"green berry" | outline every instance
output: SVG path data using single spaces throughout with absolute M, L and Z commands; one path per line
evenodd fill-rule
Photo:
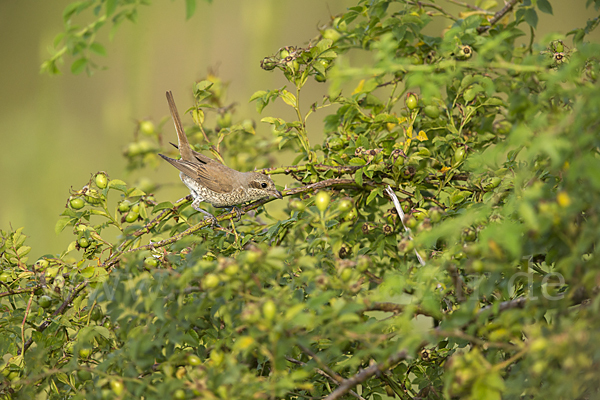
M 219 285 L 220 281 L 219 277 L 215 274 L 210 273 L 205 276 L 203 280 L 203 287 L 207 289 L 210 289 L 215 288 Z
M 103 317 L 103 313 L 100 307 L 98 306 L 96 306 L 93 310 L 90 317 L 92 321 L 98 321 Z
M 407 106 L 409 110 L 413 110 L 417 108 L 418 102 L 417 96 L 414 94 L 410 93 L 407 95 L 406 102 L 406 106 Z
M 129 200 L 125 200 L 121 202 L 120 202 L 118 206 L 118 210 L 122 213 L 128 212 L 131 206 L 131 202 Z
M 351 210 L 353 206 L 352 201 L 348 199 L 343 199 L 339 202 L 338 206 L 338 210 L 341 212 L 345 212 Z
M 462 146 L 456 149 L 453 156 L 453 166 L 455 167 L 463 161 L 465 157 L 466 153 L 465 148 Z
M 335 42 L 340 39 L 342 35 L 337 31 L 334 29 L 329 28 L 329 29 L 324 30 L 322 33 L 323 38 L 327 39 L 331 39 L 334 43 Z
M 319 191 L 316 196 L 315 199 L 315 203 L 320 212 L 324 212 L 327 208 L 330 202 L 330 194 L 324 191 Z
M 50 296 L 44 295 L 45 296 L 41 296 L 38 300 L 38 305 L 43 308 L 46 309 L 50 307 L 52 303 L 52 299 Z
M 328 148 L 334 151 L 336 151 L 340 150 L 344 148 L 344 141 L 339 137 L 334 137 L 330 138 L 327 144 Z
M 192 366 L 198 366 L 202 364 L 202 363 L 201 359 L 197 356 L 195 355 L 189 355 L 187 358 L 187 363 Z
M 92 379 L 92 373 L 86 370 L 78 370 L 77 372 L 77 376 L 80 381 L 87 381 Z
M 78 353 L 79 357 L 85 359 L 89 357 L 92 353 L 92 349 L 88 348 L 82 348 L 84 349 L 80 349 Z
M 440 116 L 440 108 L 432 105 L 427 105 L 429 106 L 425 106 L 424 111 L 427 117 L 434 119 Z
M 225 274 L 229 276 L 236 276 L 239 271 L 239 265 L 234 263 L 233 264 L 229 264 L 225 269 Z
M 108 183 L 108 179 L 106 175 L 102 173 L 100 173 L 96 175 L 95 180 L 96 186 L 101 189 L 102 189 L 106 188 Z
M 142 133 L 149 136 L 153 135 L 155 132 L 155 127 L 153 122 L 148 120 L 144 120 L 139 123 L 139 128 Z
M 413 229 L 417 226 L 417 222 L 416 218 L 412 216 L 409 216 L 405 218 L 404 224 L 407 228 L 412 229 Z
M 158 266 L 158 261 L 155 257 L 151 256 L 150 256 L 146 258 L 145 257 L 144 263 L 149 266 L 154 268 Z
M 268 320 L 273 320 L 276 314 L 277 310 L 277 308 L 275 304 L 272 300 L 267 300 L 263 305 L 263 313 L 264 317 Z
M 132 223 L 136 221 L 138 219 L 139 215 L 137 212 L 130 211 L 125 218 L 128 223 Z
M 84 207 L 85 203 L 83 199 L 78 197 L 70 200 L 70 205 L 72 209 L 78 210 Z
M 121 381 L 113 380 L 110 382 L 110 386 L 113 392 L 118 396 L 119 396 L 123 393 L 124 389 L 124 386 L 122 382 Z
M 347 282 L 352 278 L 352 270 L 348 268 L 346 268 L 342 270 L 340 274 L 340 277 L 342 281 Z
M 300 200 L 295 199 L 291 201 L 290 202 L 290 207 L 295 210 L 300 211 L 304 211 L 304 210 L 306 207 L 304 203 Z

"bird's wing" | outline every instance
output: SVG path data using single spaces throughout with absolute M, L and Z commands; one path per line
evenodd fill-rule
M 189 161 L 182 159 L 178 160 L 159 154 L 160 156 L 186 175 L 195 180 L 201 185 L 217 193 L 229 193 L 233 191 L 234 185 L 234 177 L 238 172 L 216 162 L 203 164 L 199 162 Z
M 196 151 L 192 149 L 191 151 L 193 155 L 196 159 L 202 163 L 207 163 L 205 164 L 214 163 L 222 164 L 217 160 L 215 160 Z M 178 149 L 179 147 L 175 144 L 171 142 L 169 142 L 172 146 Z

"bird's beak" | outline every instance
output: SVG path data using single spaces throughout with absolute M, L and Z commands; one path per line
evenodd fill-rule
M 279 199 L 282 199 L 283 197 L 283 195 L 277 190 L 275 190 L 272 194 L 273 196 Z

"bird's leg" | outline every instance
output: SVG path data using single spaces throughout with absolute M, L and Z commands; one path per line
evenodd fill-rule
M 237 206 L 233 206 L 232 209 L 236 214 L 236 222 L 239 222 L 241 218 L 242 213 L 241 212 L 241 211 Z
M 218 222 L 215 216 L 206 211 L 201 208 L 200 207 L 199 203 L 200 203 L 199 199 L 194 199 L 194 200 L 191 205 L 195 210 L 200 212 L 204 214 L 206 218 L 205 219 L 207 218 L 211 220 L 211 225 L 214 227 L 221 227 Z

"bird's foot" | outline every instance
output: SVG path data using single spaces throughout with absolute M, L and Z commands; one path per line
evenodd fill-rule
M 217 219 L 215 216 L 204 210 L 198 206 L 194 206 L 192 202 L 192 206 L 195 210 L 200 212 L 205 215 L 204 219 L 207 219 L 211 221 L 211 225 L 213 228 L 216 227 L 221 228 L 220 224 L 219 224 Z
M 211 215 L 204 218 L 210 220 L 211 224 L 211 227 L 216 228 L 222 228 L 220 224 L 218 222 L 217 218 Z

